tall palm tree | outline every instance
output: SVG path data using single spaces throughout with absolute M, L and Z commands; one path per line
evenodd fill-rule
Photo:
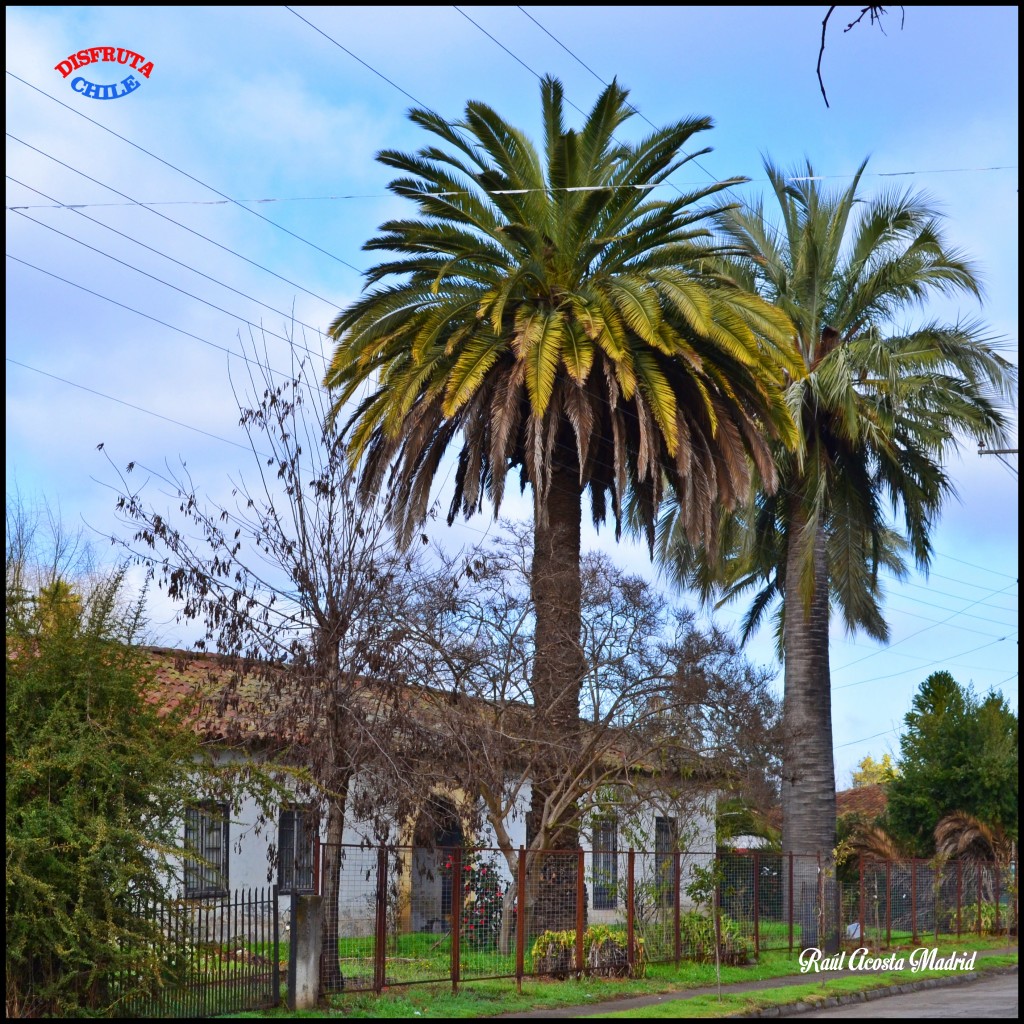
M 548 77 L 542 82 L 543 142 L 539 152 L 527 136 L 479 101 L 468 103 L 463 121 L 453 125 L 427 110 L 412 110 L 409 118 L 440 141 L 413 154 L 384 150 L 377 159 L 400 172 L 390 190 L 415 202 L 419 215 L 386 223 L 364 248 L 394 255 L 367 271 L 368 292 L 338 316 L 329 329 L 337 344 L 324 382 L 335 391 L 335 416 L 368 383 L 371 387 L 343 427 L 365 494 L 389 490 L 395 526 L 406 543 L 428 512 L 432 485 L 447 452 L 459 453 L 449 518 L 482 510 L 485 498 L 497 514 L 509 470 L 518 468 L 521 487 L 530 486 L 535 506 L 531 585 L 535 611 L 535 653 L 531 682 L 541 735 L 573 747 L 584 666 L 580 648 L 580 536 L 583 493 L 588 491 L 594 522 L 603 523 L 610 509 L 618 536 L 627 494 L 637 503 L 650 545 L 664 488 L 678 494 L 681 523 L 695 540 L 713 532 L 719 505 L 732 506 L 746 491 L 752 464 L 770 487 L 774 480 L 769 439 L 794 441 L 779 364 L 792 340 L 787 318 L 754 295 L 710 275 L 709 218 L 724 207 L 697 204 L 739 179 L 676 195 L 654 189 L 688 159 L 681 147 L 712 124 L 706 117 L 679 121 L 631 145 L 614 138 L 630 114 L 626 90 L 613 83 L 600 95 L 580 132 L 565 127 L 561 83 Z M 535 783 L 530 826 L 540 828 L 544 778 Z M 550 780 L 564 762 L 554 744 Z
M 839 612 L 849 632 L 861 629 L 882 642 L 888 638 L 879 573 L 884 567 L 898 577 L 906 574 L 908 554 L 924 570 L 931 559 L 930 532 L 944 500 L 955 492 L 943 464 L 963 437 L 993 443 L 1005 438 L 1009 400 L 1017 375 L 978 322 L 908 324 L 914 308 L 939 295 L 981 295 L 975 269 L 943 240 L 938 215 L 925 195 L 894 191 L 866 201 L 858 195 L 863 163 L 848 188 L 833 192 L 821 186 L 810 165 L 789 177 L 767 160 L 766 169 L 781 214 L 770 219 L 761 203 L 724 213 L 719 224 L 736 253 L 731 266 L 738 282 L 756 290 L 792 318 L 804 371 L 787 388 L 801 439 L 797 452 L 778 451 L 778 489 L 755 488 L 753 500 L 725 519 L 721 546 L 711 555 L 690 544 L 675 509 L 668 506 L 659 527 L 659 555 L 678 582 L 698 587 L 705 598 L 754 593 L 743 627 L 748 637 L 771 609 L 778 608 L 777 636 L 784 661 L 783 851 L 829 856 L 836 839 L 829 655 L 830 611 Z M 902 530 L 890 525 L 890 512 L 902 517 Z

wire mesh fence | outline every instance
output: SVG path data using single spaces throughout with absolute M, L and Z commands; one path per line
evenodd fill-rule
M 437 847 L 339 847 L 333 859 L 327 846 L 321 849 L 321 871 L 336 863 L 337 882 L 321 877 L 318 890 L 327 897 L 328 932 L 323 957 L 323 990 L 348 992 L 424 982 L 462 982 L 500 977 L 639 974 L 646 964 L 688 960 L 744 964 L 768 950 L 798 950 L 814 946 L 834 952 L 844 941 L 878 948 L 975 931 L 1016 931 L 1016 869 L 962 861 L 938 867 L 925 861 L 859 862 L 854 881 L 839 882 L 822 858 L 765 852 L 719 853 L 665 849 L 534 851 Z

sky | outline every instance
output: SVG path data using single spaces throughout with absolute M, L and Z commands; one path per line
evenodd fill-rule
M 765 188 L 763 157 L 797 173 L 808 164 L 841 188 L 866 157 L 865 195 L 896 188 L 927 192 L 946 217 L 948 238 L 977 262 L 985 288 L 984 301 L 931 303 L 929 316 L 982 319 L 1017 363 L 1017 7 L 892 7 L 879 27 L 865 21 L 844 33 L 861 9 L 839 6 L 831 20 L 821 67 L 830 107 L 824 102 L 815 73 L 826 7 L 96 7 L 7 7 L 7 255 L 6 491 L 58 506 L 64 519 L 101 539 L 120 529 L 114 511 L 117 466 L 181 464 L 208 494 L 222 494 L 247 463 L 228 371 L 239 374 L 240 339 L 264 330 L 271 358 L 287 366 L 286 334 L 295 328 L 316 351 L 330 348 L 318 333 L 361 292 L 360 271 L 372 262 L 360 248 L 383 221 L 411 210 L 386 191 L 390 171 L 374 159 L 381 149 L 416 150 L 427 137 L 406 118 L 410 106 L 427 107 L 457 121 L 469 99 L 484 101 L 536 138 L 540 119 L 538 75 L 560 77 L 569 102 L 585 112 L 613 76 L 630 90 L 630 102 L 655 126 L 697 114 L 715 122 L 698 142 L 713 149 L 675 172 L 678 186 L 746 175 L 734 196 L 751 200 Z M 1017 709 L 1017 456 L 980 455 L 970 444 L 946 467 L 959 492 L 935 527 L 932 572 L 886 583 L 889 645 L 833 629 L 831 650 L 835 760 L 840 788 L 864 755 L 896 754 L 904 715 L 920 682 L 942 668 L 981 694 L 995 688 Z M 74 90 L 75 78 L 106 85 L 126 77 L 104 62 L 63 76 L 57 65 L 82 49 L 105 45 L 135 51 L 137 88 L 119 98 L 95 99 Z M 641 545 L 616 541 L 608 528 L 583 541 L 668 590 Z M 496 535 L 501 527 L 480 516 L 432 531 L 436 540 L 452 551 Z M 157 599 L 151 608 L 153 639 L 171 645 L 188 640 L 171 607 Z M 748 657 L 780 673 L 769 629 L 750 641 Z M 713 613 L 720 626 L 734 628 L 745 608 L 730 605 Z M 638 140 L 651 126 L 638 115 L 622 131 Z M 502 514 L 528 516 L 529 505 L 511 500 Z M 443 510 L 451 499 L 443 472 L 437 488 Z

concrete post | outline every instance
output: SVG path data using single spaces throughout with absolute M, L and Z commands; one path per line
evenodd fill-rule
M 317 1006 L 319 993 L 322 934 L 323 897 L 315 895 L 293 895 L 288 980 L 287 1002 L 288 1010 L 311 1009 Z

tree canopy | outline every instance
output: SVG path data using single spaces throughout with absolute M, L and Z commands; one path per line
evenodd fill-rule
M 136 645 L 141 628 L 141 604 L 124 599 L 124 573 L 64 580 L 60 557 L 43 568 L 31 564 L 25 521 L 9 507 L 6 573 L 6 918 L 8 1015 L 73 1016 L 111 1011 L 113 1004 L 160 980 L 157 928 L 139 916 L 140 905 L 163 896 L 175 878 L 174 855 L 181 852 L 180 830 L 185 808 L 197 798 L 198 742 L 192 732 L 145 699 L 148 675 L 144 654 Z M 116 996 L 107 985 L 114 972 L 122 981 Z
M 890 833 L 923 856 L 934 852 L 934 830 L 939 821 L 954 812 L 963 812 L 1016 838 L 1018 825 L 1018 718 L 1001 695 L 993 692 L 979 699 L 970 687 L 959 684 L 949 672 L 942 671 L 931 674 L 921 685 L 904 720 L 906 726 L 897 763 L 898 774 L 888 783 L 888 821 Z

